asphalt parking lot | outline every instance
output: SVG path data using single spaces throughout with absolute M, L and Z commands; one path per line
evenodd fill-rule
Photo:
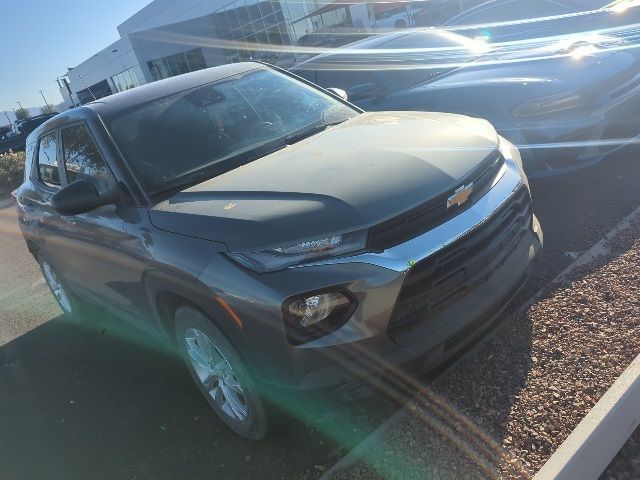
M 261 444 L 240 439 L 225 429 L 201 398 L 181 363 L 165 348 L 145 339 L 113 319 L 104 324 L 82 327 L 63 320 L 19 234 L 9 198 L 0 199 L 0 301 L 3 307 L 0 322 L 0 457 L 3 479 L 61 478 L 191 478 L 315 478 L 397 408 L 380 393 L 363 402 L 343 406 L 335 417 L 308 425 L 303 420 L 286 422 L 277 434 Z M 640 148 L 630 146 L 594 168 L 565 176 L 538 181 L 532 184 L 534 207 L 545 233 L 545 249 L 536 265 L 533 276 L 514 304 L 523 301 L 554 278 L 579 252 L 585 251 L 613 226 L 640 205 Z

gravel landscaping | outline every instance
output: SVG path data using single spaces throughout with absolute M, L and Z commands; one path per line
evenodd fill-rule
M 410 413 L 359 453 L 365 460 L 336 473 L 332 478 L 369 478 L 378 476 L 388 478 L 525 478 L 534 474 L 561 444 L 640 351 L 640 217 L 636 216 L 630 227 L 619 232 L 607 245 L 609 253 L 575 269 L 560 283 L 549 285 L 539 300 L 526 311 L 513 314 L 494 337 L 454 366 L 421 392 L 409 407 Z M 629 472 L 622 476 L 607 471 L 602 478 L 639 478 L 630 474 L 639 463 L 637 440 L 631 440 L 619 471 Z

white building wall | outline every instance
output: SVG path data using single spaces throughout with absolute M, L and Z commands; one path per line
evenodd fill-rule
M 132 67 L 140 84 L 146 83 L 144 73 L 140 67 L 137 57 L 130 40 L 128 36 L 118 40 L 68 72 L 72 93 L 76 102 L 78 101 L 77 92 L 104 80 L 107 79 L 111 87 L 113 92 L 117 92 L 110 77 Z
M 212 14 L 225 7 L 233 4 L 235 0 L 155 0 L 117 27 L 121 38 L 68 72 L 73 100 L 80 103 L 76 93 L 106 80 L 115 94 L 116 90 L 111 77 L 132 67 L 140 84 L 150 83 L 154 80 L 148 65 L 149 61 L 188 51 L 195 48 L 201 48 L 207 67 L 228 63 L 221 40 L 217 39 Z M 354 22 L 361 28 L 369 28 L 370 18 L 368 5 L 353 5 L 348 7 Z M 290 16 L 298 18 L 307 14 L 308 9 L 300 8 L 300 4 L 281 0 L 285 17 Z M 309 9 L 313 10 L 323 4 L 324 0 L 309 0 Z
M 153 80 L 147 61 L 183 52 L 200 47 L 208 67 L 216 66 L 225 63 L 223 55 L 219 47 L 220 41 L 215 38 L 215 33 L 211 16 L 207 15 L 189 20 L 164 26 L 150 30 L 137 32 L 130 35 L 131 43 L 135 50 L 144 78 L 149 82 Z
M 216 47 L 215 35 L 210 14 L 232 2 L 227 0 L 154 0 L 118 27 L 121 38 L 68 72 L 74 102 L 78 102 L 77 92 L 82 90 L 106 79 L 114 93 L 116 92 L 111 76 L 133 67 L 140 85 L 154 81 L 147 63 L 151 60 L 201 47 L 207 66 L 214 66 L 225 63 L 220 51 Z
M 155 0 L 118 26 L 118 30 L 121 36 L 128 35 L 132 33 L 155 28 L 172 23 L 188 20 L 210 14 L 233 2 L 229 0 Z

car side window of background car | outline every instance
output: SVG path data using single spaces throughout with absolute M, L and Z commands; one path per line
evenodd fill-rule
M 47 186 L 56 187 L 60 187 L 60 178 L 57 159 L 57 137 L 56 132 L 51 132 L 41 137 L 39 142 L 38 155 L 38 179 Z
M 108 190 L 111 184 L 111 178 L 109 174 L 107 166 L 87 128 L 85 125 L 76 125 L 62 129 L 61 136 L 64 165 L 68 183 L 72 183 L 77 180 L 85 178 L 90 178 L 99 192 L 104 192 Z

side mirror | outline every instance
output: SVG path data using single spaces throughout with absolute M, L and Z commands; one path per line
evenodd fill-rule
M 74 215 L 84 213 L 95 209 L 101 206 L 108 205 L 117 202 L 122 195 L 118 190 L 114 190 L 101 195 L 96 189 L 92 182 L 85 178 L 76 181 L 68 185 L 57 192 L 52 196 L 52 206 L 60 213 L 64 215 Z
M 371 98 L 379 96 L 379 87 L 374 83 L 366 83 L 364 84 L 357 85 L 351 88 L 348 95 L 353 101 Z
M 327 88 L 327 90 L 343 100 L 346 101 L 348 100 L 348 95 L 346 91 L 342 89 L 331 87 L 333 88 Z

